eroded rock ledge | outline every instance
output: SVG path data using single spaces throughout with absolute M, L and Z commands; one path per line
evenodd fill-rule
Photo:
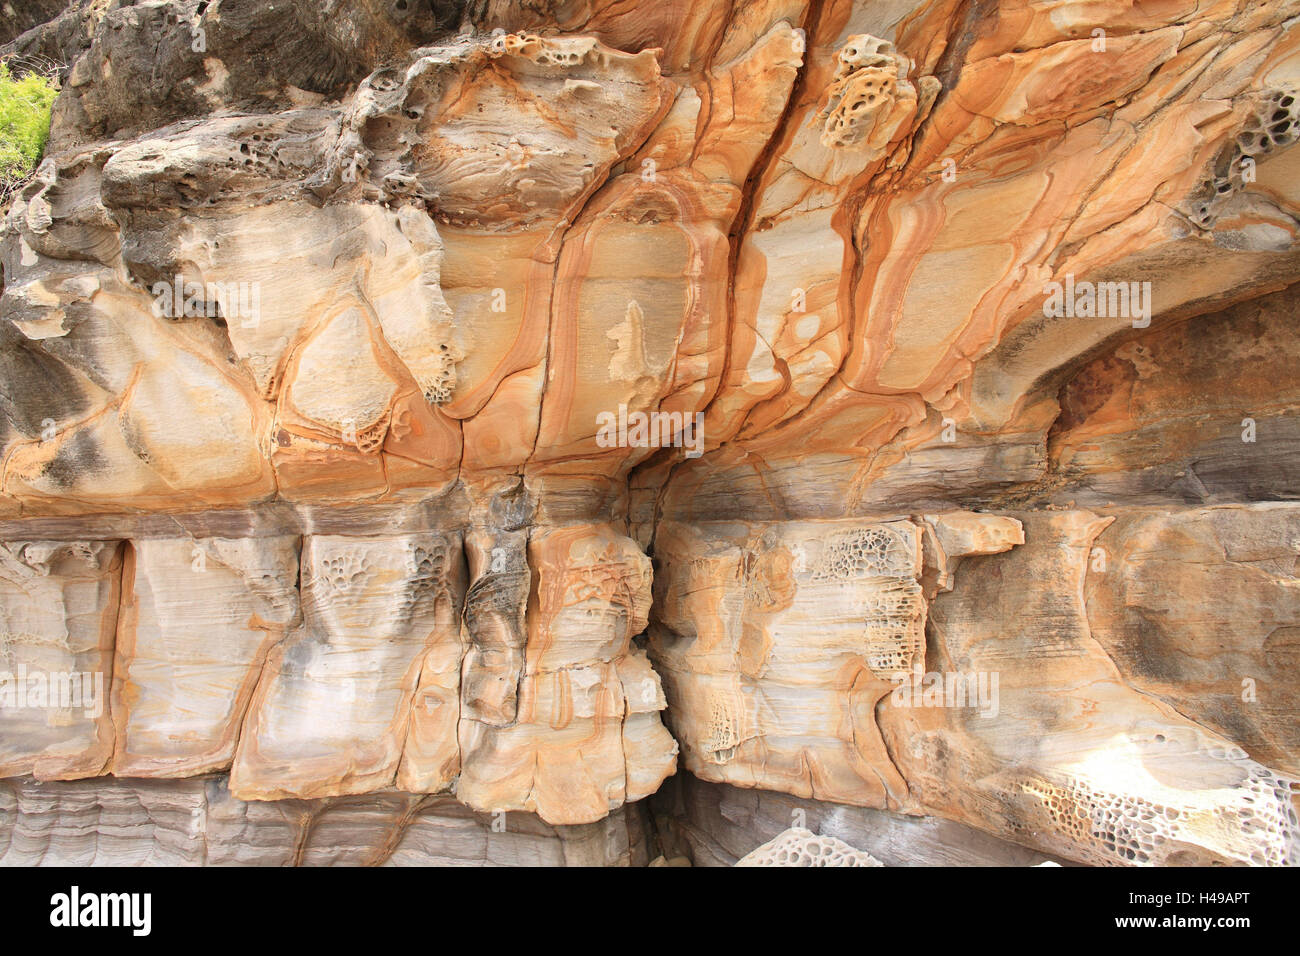
M 1299 862 L 1300 388 L 1294 318 L 1298 303 L 1300 2 L 1279 0 L 1151 5 L 923 2 L 573 3 L 71 2 L 0 22 L 0 51 L 66 63 L 46 157 L 6 212 L 0 240 L 0 672 L 0 858 L 5 862 L 293 862 L 732 863 L 791 828 L 834 838 L 883 863 L 1293 864 Z M 113 833 L 101 850 L 61 833 Z M 639 415 L 670 426 L 651 435 L 626 426 Z

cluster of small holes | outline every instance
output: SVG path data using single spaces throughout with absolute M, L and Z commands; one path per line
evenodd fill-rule
M 894 45 L 889 41 L 863 34 L 851 37 L 838 54 L 835 80 L 842 80 L 857 70 L 867 67 L 893 67 L 895 62 L 894 57 Z
M 576 51 L 565 51 L 549 49 L 544 49 L 534 57 L 536 63 L 543 65 L 560 66 L 575 66 L 583 62 L 584 54 Z
M 823 548 L 811 576 L 814 581 L 846 581 L 863 577 L 911 575 L 913 571 L 914 556 L 911 548 L 903 536 L 879 526 L 850 531 L 833 536 Z
M 1063 787 L 1040 781 L 1025 785 L 1025 790 L 1037 796 L 1057 832 L 1066 838 L 1075 849 L 1073 855 L 1086 862 L 1104 865 L 1149 863 L 1162 845 L 1175 834 L 1174 826 L 1180 815 L 1178 809 L 1159 806 L 1136 796 L 1110 793 L 1092 787 L 1080 779 L 1072 779 Z
M 446 343 L 440 345 L 440 350 L 442 363 L 435 377 L 424 386 L 424 396 L 427 402 L 437 405 L 445 404 L 451 400 L 457 381 L 454 356 Z
M 232 136 L 233 142 L 228 153 L 223 157 L 203 164 L 214 173 L 205 178 L 188 171 L 170 184 L 183 208 L 215 204 L 222 196 L 240 188 L 239 182 L 232 183 L 231 177 L 235 174 L 251 174 L 271 180 L 284 180 L 295 172 L 308 170 L 312 162 L 311 153 L 304 141 L 294 145 L 288 145 L 266 134 L 264 123 L 259 122 L 252 128 L 263 131 L 249 133 L 244 129 Z M 144 158 L 158 158 L 155 154 Z M 224 170 L 226 175 L 215 175 Z
M 71 646 L 67 635 L 57 637 L 51 636 L 43 636 L 28 632 L 1 631 L 0 636 L 0 656 L 8 659 L 10 652 L 10 648 L 17 646 L 36 646 L 51 647 L 71 651 Z
M 408 579 L 397 614 L 400 619 L 406 619 L 420 601 L 428 597 L 437 598 L 448 594 L 448 572 L 451 555 L 448 547 L 443 543 L 430 547 L 413 543 L 408 544 L 406 558 Z
M 284 165 L 276 154 L 272 145 L 264 141 L 261 135 L 253 134 L 248 140 L 239 143 L 237 152 L 233 152 L 225 161 L 223 165 L 231 169 L 238 169 L 248 172 L 255 172 L 272 177 L 280 176 Z
M 408 571 L 412 579 L 425 582 L 437 580 L 442 580 L 445 576 L 447 565 L 447 551 L 445 547 L 436 547 L 432 549 L 413 544 L 408 547 Z
M 1090 824 L 1092 837 L 1100 842 L 1102 850 L 1108 857 L 1117 856 L 1128 863 L 1146 863 L 1151 861 L 1151 854 L 1167 835 L 1161 832 L 1165 821 L 1177 819 L 1179 813 L 1175 808 L 1159 807 L 1146 800 L 1134 796 L 1095 792 L 1082 783 L 1075 789 L 1091 812 Z
M 545 40 L 539 35 L 527 32 L 497 36 L 493 38 L 489 45 L 489 49 L 496 54 L 508 54 L 527 57 L 534 57 L 545 50 Z
M 1274 91 L 1247 120 L 1244 129 L 1236 138 L 1237 149 L 1243 155 L 1267 154 L 1276 148 L 1289 145 L 1297 139 L 1297 124 L 1300 120 L 1296 93 L 1289 91 Z
M 845 147 L 861 142 L 873 127 L 880 110 L 893 102 L 897 86 L 897 77 L 892 69 L 880 67 L 869 67 L 857 71 L 840 82 L 828 101 L 822 141 L 826 146 Z
M 729 695 L 715 690 L 709 692 L 709 717 L 708 733 L 702 747 L 707 759 L 715 763 L 722 764 L 732 759 L 741 741 L 739 722 L 734 704 Z
M 1132 794 L 1115 794 L 1074 776 L 1062 787 L 1037 779 L 1023 788 L 1038 798 L 1054 829 L 1073 846 L 1072 855 L 1084 862 L 1101 864 L 1164 865 L 1175 848 L 1195 843 L 1194 822 L 1182 809 L 1162 805 Z M 1218 817 L 1233 820 L 1232 829 L 1244 838 L 1239 861 L 1271 866 L 1300 864 L 1300 828 L 1291 798 L 1297 784 L 1256 764 L 1236 789 L 1239 796 L 1233 803 L 1216 811 Z
M 1300 781 L 1281 776 L 1260 765 L 1254 765 L 1243 787 L 1247 792 L 1238 815 L 1240 830 L 1257 841 L 1250 857 L 1252 863 L 1265 866 L 1300 865 L 1300 822 L 1295 809 L 1294 796 L 1300 789 Z
M 345 594 L 364 582 L 369 572 L 368 562 L 365 557 L 352 551 L 345 551 L 331 555 L 320 562 L 319 569 L 316 573 L 316 580 L 326 589 L 338 594 Z
M 846 582 L 871 578 L 876 590 L 859 597 L 866 605 L 863 626 L 864 649 L 868 668 L 883 679 L 908 670 L 923 651 L 925 605 L 920 587 L 915 578 L 915 554 L 906 537 L 883 527 L 876 526 L 845 532 L 829 539 L 811 570 L 813 582 Z
M 739 866 L 811 867 L 880 867 L 884 865 L 869 854 L 833 837 L 816 835 L 803 828 L 792 828 L 785 831 L 776 838 L 753 851 L 738 862 Z
M 1300 99 L 1294 91 L 1278 90 L 1262 98 L 1234 140 L 1225 146 L 1215 161 L 1212 174 L 1204 180 L 1183 205 L 1183 212 L 1200 228 L 1211 229 L 1233 196 L 1252 181 L 1246 174 L 1253 164 L 1275 149 L 1291 145 L 1300 135 Z
M 877 675 L 886 678 L 898 673 L 909 671 L 924 649 L 924 621 L 925 605 L 919 585 L 913 580 L 907 580 L 881 594 L 872 596 L 865 624 L 865 648 L 867 667 Z
M 361 453 L 368 454 L 374 453 L 382 447 L 387 435 L 389 424 L 387 420 L 382 420 L 357 432 L 356 446 Z
M 898 81 L 905 77 L 906 60 L 896 54 L 892 43 L 864 34 L 851 36 L 838 55 L 835 78 L 827 94 L 827 101 L 818 118 L 823 121 L 822 144 L 828 147 L 847 147 L 861 142 L 868 137 L 876 123 L 877 116 L 891 105 L 896 95 Z

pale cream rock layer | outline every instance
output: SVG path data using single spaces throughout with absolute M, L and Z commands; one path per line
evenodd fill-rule
M 8 542 L 0 553 L 0 776 L 36 775 L 50 779 L 67 779 L 104 773 L 113 752 L 113 726 L 107 697 L 114 667 L 114 645 L 121 594 L 122 555 L 118 541 L 52 542 Z
M 320 535 L 243 538 L 146 538 L 131 542 L 12 543 L 3 556 L 4 670 L 12 671 L 14 700 L 0 697 L 5 776 L 31 774 L 45 780 L 95 776 L 180 777 L 229 770 L 231 793 L 243 800 L 315 798 L 393 789 L 418 794 L 455 792 L 461 801 L 484 812 L 529 811 L 555 823 L 590 823 L 652 793 L 676 768 L 677 745 L 659 720 L 665 701 L 658 677 L 633 638 L 645 629 L 651 596 L 649 559 L 610 525 L 526 531 L 421 532 L 379 537 Z M 85 700 L 44 695 L 27 708 L 31 676 L 96 681 Z
M 1001 516 L 955 513 L 923 520 L 677 524 L 661 524 L 654 544 L 660 571 L 656 584 L 657 605 L 651 632 L 651 652 L 668 690 L 670 725 L 682 743 L 686 768 L 702 779 L 869 807 L 896 808 L 909 805 L 908 787 L 880 736 L 876 709 L 925 658 L 926 603 L 922 583 L 966 555 L 1000 553 L 1023 541 L 1019 521 Z
M 117 776 L 182 776 L 229 768 L 242 724 L 269 653 L 299 621 L 297 538 L 279 537 L 262 539 L 147 539 L 131 543 L 127 552 L 121 622 L 116 641 L 112 712 L 117 735 L 111 770 Z
M 244 799 L 365 792 L 394 784 L 401 775 L 412 789 L 436 791 L 448 786 L 459 768 L 453 733 L 458 716 L 459 664 L 463 652 L 459 622 L 465 584 L 459 537 L 429 534 L 377 539 L 314 535 L 305 540 L 302 561 L 302 626 L 272 650 L 250 707 L 231 774 L 232 793 Z

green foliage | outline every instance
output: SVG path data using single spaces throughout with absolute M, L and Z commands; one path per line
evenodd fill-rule
M 0 62 L 0 198 L 10 192 L 28 177 L 42 156 L 49 132 L 52 105 L 57 94 L 57 86 L 53 79 L 36 72 L 30 72 L 17 79 L 13 76 L 7 64 Z

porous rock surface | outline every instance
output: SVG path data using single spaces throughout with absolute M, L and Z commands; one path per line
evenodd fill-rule
M 806 829 L 794 827 L 787 830 L 777 837 L 748 854 L 734 865 L 741 867 L 879 867 L 884 865 L 867 854 L 833 837 L 816 835 Z
M 0 858 L 5 862 L 634 862 L 664 856 L 730 864 L 807 816 L 815 832 L 895 866 L 911 863 L 1280 864 L 1300 863 L 1300 591 L 1300 366 L 1294 317 L 1300 304 L 1300 1 L 1122 2 L 783 0 L 671 2 L 80 0 L 0 16 L 0 53 L 63 64 L 48 150 L 0 228 L 0 672 L 99 676 L 102 706 L 0 705 Z

